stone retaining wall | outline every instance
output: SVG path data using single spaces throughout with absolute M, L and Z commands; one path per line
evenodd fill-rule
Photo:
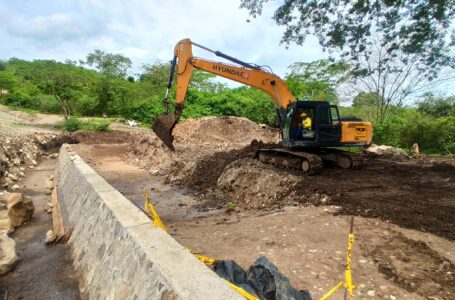
M 69 145 L 64 145 L 61 149 L 59 158 L 57 191 L 65 230 L 73 229 L 69 242 L 74 260 L 75 269 L 82 278 L 84 287 L 82 292 L 88 294 L 91 299 L 243 299 L 220 278 L 179 244 L 170 236 L 160 229 L 153 227 L 149 218 L 145 214 L 110 185 L 72 151 Z

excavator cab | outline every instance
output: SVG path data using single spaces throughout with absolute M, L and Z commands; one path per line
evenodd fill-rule
M 290 104 L 285 111 L 285 117 L 282 126 L 283 140 L 283 144 L 290 148 L 305 148 L 331 146 L 340 142 L 341 138 L 341 122 L 337 106 L 325 101 L 297 101 Z M 303 121 L 308 118 L 311 120 L 311 127 L 304 128 Z

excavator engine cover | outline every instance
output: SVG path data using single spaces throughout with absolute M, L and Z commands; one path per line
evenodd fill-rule
M 173 145 L 173 142 L 174 138 L 172 134 L 173 129 L 177 122 L 177 118 L 176 118 L 175 114 L 171 113 L 170 114 L 166 114 L 164 115 L 160 118 L 154 121 L 153 126 L 153 130 L 158 137 L 162 140 L 167 147 L 173 151 L 175 151 L 175 149 Z

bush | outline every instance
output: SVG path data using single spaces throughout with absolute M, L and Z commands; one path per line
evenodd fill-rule
M 66 120 L 61 124 L 61 128 L 63 131 L 72 132 L 76 131 L 81 129 L 82 123 L 79 119 L 75 118 L 70 118 Z
M 95 123 L 95 131 L 100 131 L 105 132 L 110 131 L 109 125 L 110 127 L 111 122 L 106 120 L 101 120 Z
M 100 131 L 105 132 L 110 131 L 109 125 L 110 127 L 111 122 L 107 120 L 92 120 L 82 121 L 79 119 L 75 118 L 71 118 L 69 119 L 64 121 L 60 126 L 63 131 L 72 132 L 79 130 L 84 131 Z

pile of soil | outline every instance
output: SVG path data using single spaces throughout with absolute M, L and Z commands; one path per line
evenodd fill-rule
M 175 152 L 170 151 L 153 133 L 147 135 L 139 134 L 132 139 L 132 159 L 153 173 L 164 175 L 169 181 L 187 186 L 198 191 L 202 207 L 225 207 L 230 201 L 241 207 L 255 209 L 273 209 L 288 205 L 335 205 L 340 208 L 339 213 L 343 214 L 377 218 L 405 227 L 435 234 L 451 240 L 455 239 L 455 180 L 455 168 L 452 160 L 427 159 L 422 156 L 417 158 L 407 157 L 404 161 L 391 158 L 364 156 L 366 165 L 356 170 L 348 170 L 327 167 L 322 173 L 315 176 L 305 176 L 298 172 L 260 163 L 252 157 L 259 147 L 278 147 L 279 135 L 274 129 L 264 128 L 245 119 L 232 117 L 216 118 L 211 117 L 179 123 L 175 129 Z
M 233 155 L 241 154 L 246 155 L 253 153 L 252 149 L 241 150 L 251 144 L 253 140 L 265 143 L 277 143 L 279 139 L 279 132 L 275 129 L 265 126 L 260 126 L 245 118 L 231 117 L 205 117 L 197 120 L 190 119 L 177 124 L 173 131 L 175 151 L 171 151 L 153 132 L 146 134 L 138 133 L 133 135 L 131 148 L 133 161 L 148 169 L 150 173 L 164 175 L 171 182 L 200 186 L 192 178 L 205 174 L 208 166 L 215 167 L 221 171 L 231 161 L 220 157 L 231 151 L 240 150 L 238 153 L 229 153 Z M 203 163 L 208 159 L 213 162 L 219 163 L 218 167 Z M 209 159 L 217 153 L 224 153 L 217 157 Z M 213 185 L 214 180 L 209 180 L 209 185 Z

